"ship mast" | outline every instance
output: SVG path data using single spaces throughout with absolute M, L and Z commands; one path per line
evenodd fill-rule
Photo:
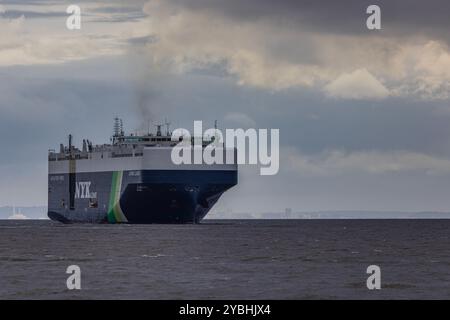
M 170 132 L 170 125 L 171 123 L 166 120 L 168 119 L 165 119 L 166 131 L 166 136 L 170 136 L 171 135 Z

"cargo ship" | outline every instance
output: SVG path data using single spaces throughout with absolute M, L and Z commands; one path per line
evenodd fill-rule
M 74 146 L 72 135 L 69 135 L 68 145 L 60 144 L 59 152 L 49 149 L 48 158 L 48 215 L 50 219 L 66 223 L 119 223 L 140 224 L 163 223 L 199 223 L 219 199 L 224 192 L 237 184 L 237 164 L 174 164 L 171 158 L 171 152 L 178 142 L 173 140 L 168 125 L 165 134 L 161 133 L 163 125 L 157 125 L 156 133 L 147 133 L 143 135 L 124 133 L 122 120 L 115 117 L 113 135 L 109 144 L 94 145 L 90 140 L 83 140 L 81 149 Z M 204 148 L 214 140 L 213 136 L 208 142 L 202 138 L 201 146 Z M 226 151 L 236 155 L 236 149 Z

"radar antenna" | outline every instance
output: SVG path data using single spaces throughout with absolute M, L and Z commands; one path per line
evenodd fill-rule
M 123 136 L 124 134 L 123 126 L 123 122 L 121 118 L 115 117 L 114 120 L 114 128 L 113 126 L 114 132 L 114 137 L 116 137 Z

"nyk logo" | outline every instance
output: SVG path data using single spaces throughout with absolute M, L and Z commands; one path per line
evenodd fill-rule
M 89 181 L 87 182 L 77 182 L 76 187 L 75 198 L 79 198 L 83 199 L 88 198 L 96 198 L 96 193 L 91 193 L 90 190 L 91 182 Z

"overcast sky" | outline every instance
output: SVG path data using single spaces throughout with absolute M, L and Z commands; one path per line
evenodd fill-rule
M 224 195 L 214 210 L 251 211 L 280 211 L 289 206 L 295 211 L 328 210 L 359 210 L 450 211 L 450 34 L 450 1 L 324 1 L 222 0 L 80 1 L 0 0 L 0 205 L 45 205 L 47 200 L 47 149 L 58 147 L 71 132 L 78 143 L 85 137 L 99 143 L 109 142 L 114 115 L 121 116 L 128 131 L 144 130 L 149 122 L 157 122 L 169 117 L 173 127 L 193 128 L 193 120 L 202 120 L 210 125 L 217 119 L 221 128 L 280 128 L 280 173 L 275 176 L 259 176 L 257 167 L 241 167 L 239 185 Z M 82 10 L 82 30 L 66 30 L 66 9 L 69 4 L 79 4 Z M 368 30 L 366 26 L 366 9 L 371 3 L 381 6 L 382 30 Z

